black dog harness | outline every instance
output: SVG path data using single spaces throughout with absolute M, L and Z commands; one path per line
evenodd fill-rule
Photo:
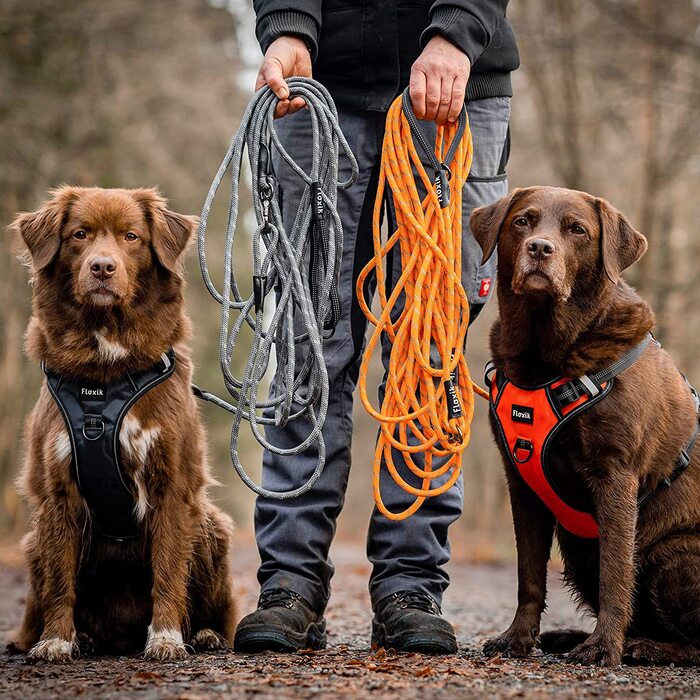
M 513 467 L 548 507 L 563 527 L 574 535 L 587 538 L 597 538 L 600 534 L 593 514 L 572 503 L 548 462 L 548 451 L 560 430 L 575 416 L 596 404 L 611 392 L 615 377 L 634 363 L 644 352 L 650 341 L 657 342 L 649 335 L 610 367 L 593 375 L 584 375 L 576 379 L 558 378 L 536 387 L 522 387 L 512 382 L 490 362 L 486 368 L 486 382 L 489 388 L 490 410 L 496 421 L 501 442 L 505 447 Z M 700 432 L 699 421 L 690 439 L 676 459 L 672 474 L 661 482 L 660 487 L 668 486 L 685 471 L 689 464 L 691 453 Z M 655 492 L 649 491 L 639 495 L 638 508 L 642 507 Z M 696 402 L 696 411 L 700 406 L 700 401 L 694 389 L 688 384 Z
M 175 353 L 171 348 L 154 367 L 141 372 L 131 372 L 107 385 L 88 382 L 61 376 L 51 372 L 42 364 L 48 387 L 62 414 L 70 437 L 73 466 L 79 490 L 89 506 L 99 533 L 107 538 L 120 540 L 138 537 L 139 530 L 135 509 L 134 487 L 123 471 L 120 458 L 119 437 L 122 422 L 129 409 L 150 390 L 171 376 L 175 368 Z

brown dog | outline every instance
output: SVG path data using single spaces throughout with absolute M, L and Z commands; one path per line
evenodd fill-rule
M 33 315 L 27 331 L 27 350 L 32 361 L 41 361 L 54 376 L 102 387 L 152 368 L 170 347 L 175 353 L 173 374 L 143 395 L 127 412 L 117 436 L 126 496 L 132 496 L 135 536 L 121 541 L 103 537 L 77 483 L 70 432 L 45 382 L 26 426 L 26 461 L 19 482 L 31 508 L 31 528 L 23 542 L 30 573 L 30 586 L 23 623 L 9 635 L 8 647 L 42 660 L 69 660 L 80 649 L 119 652 L 144 649 L 148 658 L 165 660 L 186 656 L 183 638 L 199 649 L 221 648 L 231 639 L 234 614 L 228 564 L 231 520 L 209 502 L 206 489 L 212 482 L 206 461 L 204 432 L 191 390 L 192 365 L 187 344 L 191 325 L 184 311 L 180 261 L 197 219 L 170 212 L 156 190 L 111 190 L 61 187 L 38 212 L 19 214 L 13 224 L 26 246 L 33 275 Z
M 694 432 L 698 419 L 693 395 L 667 353 L 651 342 L 638 360 L 616 377 L 610 394 L 575 417 L 561 431 L 550 450 L 550 468 L 575 491 L 587 498 L 599 529 L 600 539 L 576 537 L 555 522 L 551 512 L 518 474 L 501 443 L 510 494 L 518 554 L 518 608 L 510 628 L 484 646 L 485 653 L 526 656 L 538 642 L 545 651 L 568 651 L 571 661 L 616 665 L 624 658 L 632 662 L 691 664 L 700 663 L 700 453 L 696 445 L 688 468 L 666 489 L 661 482 L 672 473 L 676 459 Z M 500 317 L 491 331 L 491 352 L 497 369 L 516 384 L 530 388 L 557 377 L 576 377 L 605 369 L 645 338 L 655 323 L 651 308 L 619 276 L 646 251 L 646 241 L 621 214 L 605 201 L 584 193 L 547 187 L 521 189 L 472 215 L 471 227 L 487 258 L 498 246 L 499 264 L 498 294 Z M 538 639 L 541 615 L 545 608 L 547 563 L 555 530 L 564 560 L 564 575 L 579 601 L 598 616 L 593 634 L 568 631 L 545 633 Z M 638 495 L 652 492 L 649 502 L 638 507 Z

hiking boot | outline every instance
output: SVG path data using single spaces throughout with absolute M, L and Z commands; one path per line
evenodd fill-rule
M 263 591 L 260 596 L 257 610 L 243 618 L 238 624 L 234 639 L 234 652 L 252 652 L 273 651 L 292 652 L 304 649 L 321 649 L 326 647 L 326 625 L 324 617 L 316 613 L 305 599 L 295 592 L 284 588 L 276 588 Z
M 457 652 L 457 644 L 453 626 L 441 616 L 441 610 L 435 601 L 427 594 L 410 591 L 402 591 L 390 595 L 380 601 L 376 607 L 375 614 L 372 624 L 372 644 L 382 647 L 407 652 L 416 652 L 428 654 L 452 654 Z

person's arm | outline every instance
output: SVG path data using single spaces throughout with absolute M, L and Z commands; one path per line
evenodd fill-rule
M 312 60 L 316 57 L 318 46 L 318 38 L 321 25 L 321 10 L 322 0 L 254 0 L 253 4 L 256 15 L 256 35 L 263 54 L 266 54 L 270 46 L 276 39 L 286 36 L 292 36 L 300 38 L 308 47 Z
M 489 44 L 499 24 L 505 15 L 508 0 L 436 0 L 430 8 L 430 24 L 421 36 L 421 43 L 424 48 L 434 36 L 442 36 L 467 55 L 471 64 L 477 60 Z
M 465 100 L 466 90 L 472 64 L 485 50 L 505 13 L 508 0 L 435 0 L 430 11 L 430 24 L 421 36 L 422 53 L 412 67 L 410 81 L 410 93 L 413 110 L 418 118 L 435 121 L 440 124 L 457 119 Z

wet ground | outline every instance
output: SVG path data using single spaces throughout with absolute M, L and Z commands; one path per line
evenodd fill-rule
M 186 700 L 235 697 L 274 698 L 374 697 L 388 700 L 458 698 L 700 698 L 700 673 L 695 669 L 623 667 L 607 669 L 573 666 L 553 657 L 541 656 L 522 661 L 499 658 L 486 659 L 479 653 L 482 640 L 502 630 L 509 622 L 514 608 L 515 572 L 513 565 L 478 565 L 456 562 L 451 567 L 453 584 L 444 603 L 444 612 L 455 625 L 461 650 L 457 655 L 440 658 L 372 651 L 369 644 L 370 616 L 366 585 L 368 570 L 361 545 L 341 544 L 333 548 L 337 567 L 333 596 L 328 612 L 329 646 L 325 652 L 303 652 L 292 655 L 242 655 L 223 653 L 196 655 L 183 662 L 151 663 L 136 657 L 82 658 L 66 666 L 30 662 L 23 656 L 0 656 L 0 697 L 22 700 L 37 698 L 175 699 Z M 4 633 L 19 621 L 25 588 L 25 576 L 13 558 L 0 565 L 0 633 Z M 543 629 L 592 625 L 579 617 L 553 571 L 550 584 L 550 609 L 543 622 Z M 253 547 L 247 546 L 235 554 L 236 588 L 241 615 L 253 609 L 256 598 L 254 579 L 256 556 Z

